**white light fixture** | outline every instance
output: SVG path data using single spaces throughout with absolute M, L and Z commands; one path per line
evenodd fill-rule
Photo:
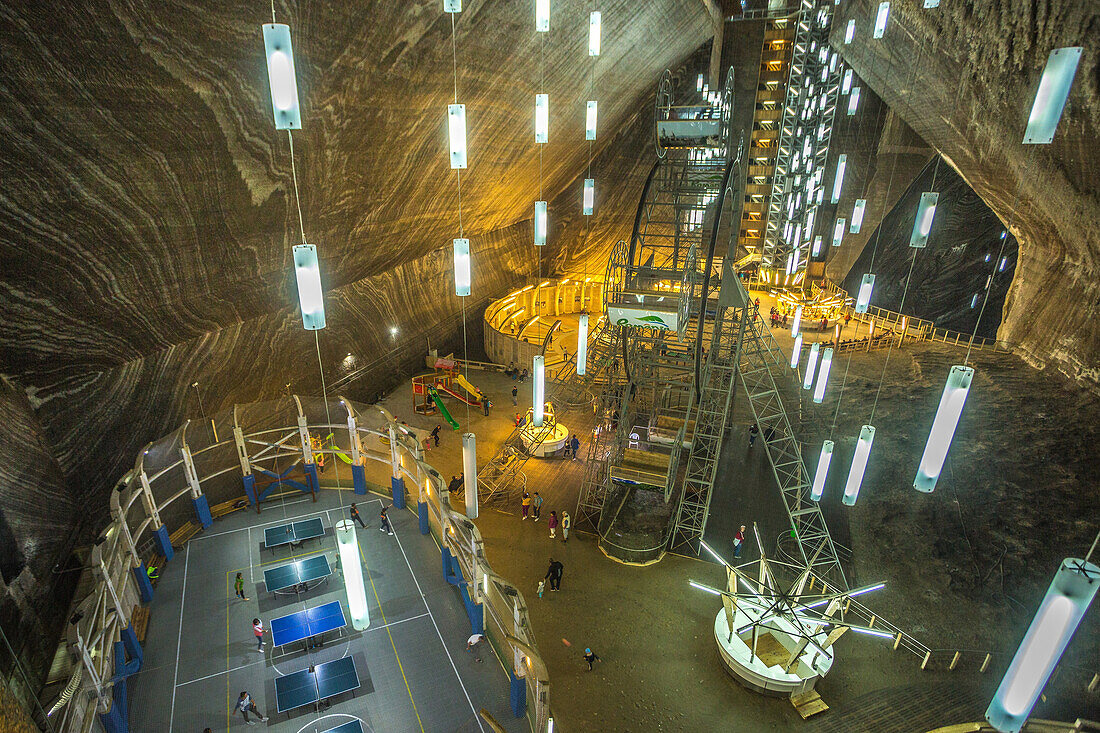
M 448 128 L 450 148 L 450 169 L 465 169 L 467 165 L 465 104 L 449 104 L 448 109 Z
M 550 20 L 550 0 L 535 0 L 535 24 L 537 32 L 548 32 Z
M 593 10 L 590 14 L 589 39 L 589 56 L 600 56 L 601 44 L 601 13 Z
M 927 9 L 934 8 L 938 8 L 941 0 L 924 0 L 923 8 Z
M 834 443 L 832 440 L 825 440 L 822 446 L 812 485 L 811 493 L 810 497 L 812 501 L 818 501 L 821 499 L 833 453 Z
M 850 19 L 847 24 L 844 39 L 844 44 L 847 45 L 851 43 L 854 37 L 855 29 L 855 19 Z
M 465 514 L 470 519 L 476 519 L 478 515 L 478 498 L 476 448 L 476 440 L 475 433 L 463 433 L 462 440 L 462 450 L 465 493 Z
M 584 181 L 582 206 L 583 206 L 583 215 L 592 215 L 594 204 L 594 179 L 590 178 L 586 178 Z
M 270 23 L 262 26 L 275 125 L 276 129 L 301 129 L 301 121 L 292 46 L 289 26 L 284 24 Z
M 818 404 L 822 403 L 825 390 L 827 386 L 833 354 L 833 347 L 826 347 L 823 351 L 820 364 L 817 375 L 813 398 L 814 403 Z
M 325 328 L 326 323 L 322 290 L 319 273 L 319 267 L 316 246 L 308 244 L 295 245 L 292 249 L 298 292 L 303 321 L 303 325 L 306 330 L 317 330 Z
M 851 233 L 859 233 L 862 223 L 866 206 L 866 199 L 857 199 L 854 206 L 849 231 Z
M 469 238 L 455 238 L 453 242 L 454 254 L 454 275 L 456 296 L 470 296 L 472 282 Z
M 1066 47 L 1052 50 L 1049 55 L 1032 106 L 1023 140 L 1024 144 L 1046 144 L 1052 141 L 1073 83 L 1083 47 Z
M 832 246 L 836 247 L 841 245 L 845 228 L 846 222 L 845 218 L 841 217 L 836 220 L 833 233 L 832 242 Z
M 875 275 L 870 273 L 863 276 L 854 308 L 854 312 L 862 314 L 867 312 L 875 278 Z
M 534 244 L 537 246 L 545 245 L 547 240 L 548 218 L 546 201 L 536 201 L 534 207 L 533 232 L 534 230 Z
M 974 368 L 956 365 L 951 368 L 914 481 L 914 489 L 928 493 L 934 490 L 965 403 L 974 373 Z
M 936 209 L 938 198 L 938 193 L 932 192 L 922 192 L 910 240 L 910 247 L 925 248 Z
M 886 27 L 890 8 L 890 2 L 884 1 L 879 4 L 873 32 L 873 38 L 880 39 L 883 37 Z
M 795 340 L 791 356 L 790 365 L 792 369 L 797 369 L 798 363 L 799 363 L 803 340 L 803 334 L 799 333 L 795 338 Z
M 548 142 L 548 94 L 536 94 L 535 103 L 535 143 L 540 144 Z
M 820 349 L 820 342 L 816 342 L 811 345 L 806 365 L 805 374 L 803 381 L 803 388 L 809 390 L 812 385 L 819 355 Z
M 840 154 L 838 158 L 836 173 L 834 179 L 830 202 L 833 204 L 837 204 L 841 196 L 842 189 L 846 166 L 846 162 L 847 158 L 846 154 Z
M 444 11 L 450 13 L 456 13 L 461 12 L 461 0 L 443 0 Z
M 972 297 L 971 304 L 970 302 L 970 307 L 971 309 L 975 308 L 979 298 L 979 294 L 975 293 Z
M 587 343 L 589 324 L 589 315 L 586 313 L 580 313 L 578 321 L 578 327 L 576 361 L 576 374 L 580 376 L 585 376 L 587 352 Z
M 999 263 L 998 268 L 998 272 L 1003 272 L 1006 267 L 1007 263 L 1007 257 L 1002 257 Z
M 541 354 L 533 356 L 532 373 L 533 378 L 532 385 L 532 424 L 536 427 L 541 427 L 543 423 L 545 405 L 544 404 L 544 381 L 545 377 L 544 358 Z
M 341 568 L 348 601 L 348 608 L 353 628 L 357 630 L 364 630 L 369 626 L 370 620 L 357 536 L 354 522 L 350 519 L 342 519 L 334 525 Z
M 1024 725 L 1049 678 L 1100 586 L 1100 568 L 1084 559 L 1067 558 L 1062 563 L 1005 674 L 985 714 L 986 719 L 1001 733 L 1017 733 Z
M 851 467 L 848 475 L 842 500 L 845 505 L 851 506 L 855 504 L 859 493 L 866 468 L 876 429 L 870 425 L 863 425 L 856 446 Z
M 822 242 L 822 237 L 819 235 L 814 238 L 812 250 L 812 256 L 816 257 L 820 255 Z
M 799 330 L 803 310 L 803 306 L 799 305 L 796 309 L 792 324 L 791 333 L 792 337 L 799 335 Z
M 849 68 L 845 72 L 842 83 L 841 90 L 841 95 L 847 94 L 851 91 L 853 78 L 853 70 Z
M 597 101 L 587 101 L 586 114 L 586 131 L 585 140 L 596 140 L 597 114 Z
M 846 115 L 851 116 L 855 114 L 858 108 L 858 104 L 860 95 L 860 87 L 857 86 L 853 87 L 849 98 L 849 102 Z

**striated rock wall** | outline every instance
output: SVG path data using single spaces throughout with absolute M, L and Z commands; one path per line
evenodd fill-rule
M 1095 146 L 1100 126 L 1100 9 L 1096 4 L 1065 0 L 976 0 L 967 4 L 947 3 L 927 11 L 915 0 L 893 3 L 884 39 L 872 40 L 870 32 L 878 2 L 853 0 L 838 7 L 832 43 L 855 70 L 922 138 L 935 147 L 1008 227 L 1020 244 L 1019 264 L 1006 301 L 999 337 L 1012 343 L 1029 364 L 1054 367 L 1094 389 L 1100 389 L 1100 201 L 1094 188 L 1100 165 Z M 1050 49 L 1076 45 L 1085 47 L 1075 82 L 1053 144 L 1027 147 L 1021 143 L 1030 107 Z M 851 46 L 841 40 L 848 18 L 855 18 L 858 30 Z

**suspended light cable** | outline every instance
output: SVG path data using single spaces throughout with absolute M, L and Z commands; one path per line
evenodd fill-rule
M 469 295 L 472 276 L 471 250 L 469 240 L 465 238 L 462 214 L 461 183 L 461 169 L 467 166 L 467 148 L 465 140 L 466 129 L 465 122 L 465 106 L 461 104 L 462 118 L 462 156 L 461 165 L 452 164 L 456 174 L 457 211 L 460 236 L 453 241 L 456 290 L 461 303 L 463 344 L 462 374 L 467 380 L 469 375 L 468 345 L 465 298 Z M 455 16 L 461 11 L 461 2 L 445 5 L 444 11 L 450 15 L 452 48 L 453 94 L 453 107 L 459 107 L 457 75 L 457 49 Z M 467 426 L 470 421 L 470 402 L 464 399 Z M 452 139 L 452 151 L 456 145 Z M 481 399 L 488 399 L 483 394 Z

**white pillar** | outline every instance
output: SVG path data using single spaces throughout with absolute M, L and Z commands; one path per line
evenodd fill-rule
M 478 515 L 478 496 L 476 450 L 476 438 L 474 433 L 464 433 L 462 437 L 463 449 L 463 462 L 465 493 L 466 516 L 471 519 L 476 519 Z

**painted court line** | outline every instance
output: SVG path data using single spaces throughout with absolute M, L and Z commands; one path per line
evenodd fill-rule
M 186 586 L 189 562 L 189 550 L 190 544 L 188 544 L 185 550 L 185 566 L 181 596 L 181 602 L 180 617 L 177 640 L 177 652 L 176 656 L 170 718 L 169 733 L 171 733 L 174 722 L 174 712 L 176 696 L 176 690 L 178 679 L 179 657 L 180 657 L 182 637 L 182 630 L 185 606 Z
M 253 527 L 262 527 L 286 523 L 287 518 L 271 521 L 210 534 L 203 533 L 191 538 L 188 542 L 219 537 L 247 530 Z M 307 498 L 285 503 L 287 506 L 307 502 L 311 500 Z M 320 511 L 304 514 L 297 518 L 307 517 L 307 516 L 324 514 L 326 512 Z

